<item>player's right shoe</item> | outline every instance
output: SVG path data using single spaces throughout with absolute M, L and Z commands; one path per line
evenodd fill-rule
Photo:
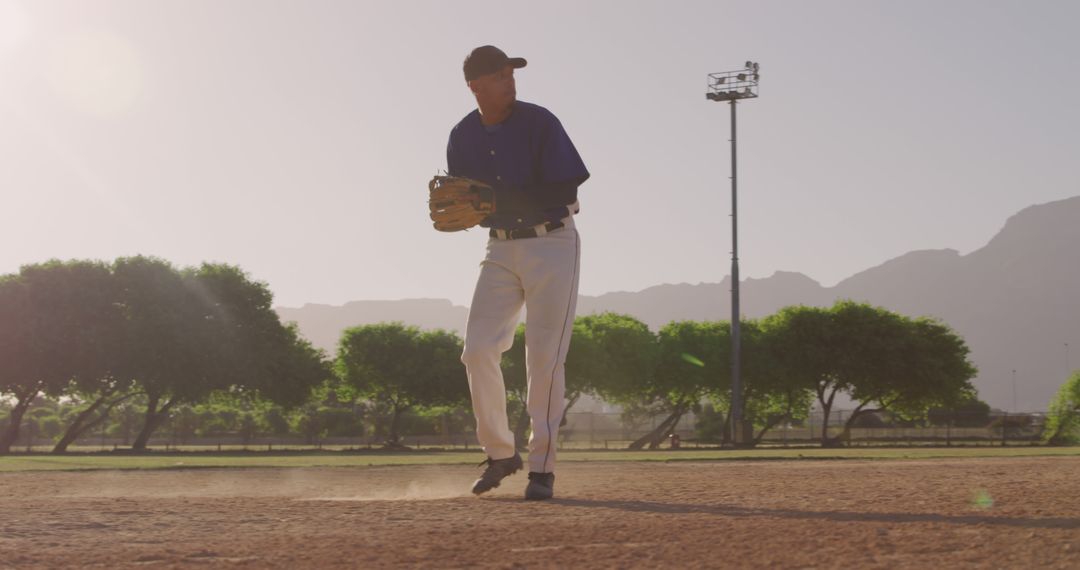
M 523 468 L 523 462 L 520 454 L 516 453 L 512 457 L 503 459 L 495 460 L 490 457 L 480 464 L 480 466 L 487 465 L 487 467 L 479 479 L 476 480 L 472 488 L 472 493 L 479 495 L 499 486 L 502 479 L 515 473 Z
M 525 492 L 525 500 L 544 500 L 553 498 L 553 488 L 555 476 L 554 473 L 545 473 L 531 472 L 528 474 L 529 482 Z

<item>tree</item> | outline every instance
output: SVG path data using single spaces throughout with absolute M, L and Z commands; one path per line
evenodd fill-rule
M 931 425 L 938 426 L 951 425 L 955 427 L 984 427 L 990 423 L 990 415 L 991 407 L 986 403 L 973 396 L 967 399 L 963 399 L 948 407 L 938 407 L 932 408 L 928 411 L 927 418 Z
M 0 395 L 10 396 L 13 402 L 6 412 L 6 422 L 0 435 L 0 454 L 8 453 L 18 436 L 23 417 L 42 387 L 41 382 L 35 371 L 36 362 L 32 361 L 29 335 L 31 321 L 28 294 L 24 280 L 18 275 L 6 275 L 0 278 Z
M 609 373 L 609 361 L 596 337 L 604 334 L 608 327 L 618 326 L 622 317 L 609 312 L 601 315 L 592 315 L 576 318 L 565 364 L 565 403 L 561 425 L 565 425 L 567 413 L 582 395 L 592 391 L 599 378 Z M 508 404 L 508 412 L 517 449 L 524 451 L 527 446 L 527 432 L 531 423 L 527 408 L 527 372 L 525 343 L 525 325 L 520 323 L 516 329 L 512 347 L 503 354 L 502 365 Z
M 527 434 L 530 424 L 530 420 L 527 408 L 527 371 L 525 341 L 525 326 L 522 322 L 515 330 L 514 340 L 510 349 L 502 354 L 501 365 L 507 398 L 507 410 L 510 428 L 514 435 L 516 449 L 523 452 L 527 447 Z M 575 333 L 578 325 L 575 321 Z M 573 345 L 573 336 L 570 344 Z
M 823 412 L 822 446 L 840 445 L 849 436 L 851 428 L 861 415 L 888 410 L 898 417 L 925 414 L 931 406 L 958 403 L 975 394 L 970 382 L 976 371 L 967 359 L 968 350 L 963 340 L 944 324 L 930 319 L 909 319 L 881 308 L 842 300 L 829 309 L 800 306 L 785 308 L 769 319 L 776 344 L 775 356 L 794 385 L 812 389 Z M 835 396 L 844 392 L 858 403 L 839 438 L 831 438 L 828 433 L 828 423 Z
M 402 413 L 414 407 L 458 403 L 467 396 L 467 380 L 460 356 L 462 349 L 461 341 L 454 333 L 441 330 L 421 332 L 417 327 L 395 322 L 362 326 L 347 329 L 339 342 L 336 369 L 341 380 L 359 395 L 389 408 L 392 416 L 387 446 L 400 446 L 400 424 Z
M 121 379 L 114 379 L 107 377 L 100 379 L 102 385 L 97 392 L 90 392 L 90 399 L 83 401 L 74 418 L 67 424 L 67 428 L 54 446 L 52 453 L 64 453 L 71 444 L 87 433 L 103 424 L 116 406 L 140 394 L 137 390 L 127 388 L 131 382 L 125 382 Z
M 178 271 L 166 262 L 152 258 L 138 257 L 116 260 L 114 274 L 121 291 L 121 304 L 125 318 L 123 349 L 115 376 L 136 380 L 148 399 L 143 425 L 132 446 L 136 450 L 144 450 L 153 432 L 166 420 L 175 405 L 198 402 L 218 390 L 255 394 L 284 405 L 297 405 L 306 399 L 312 388 L 331 375 L 321 353 L 300 337 L 294 326 L 283 326 L 272 308 L 272 295 L 264 283 L 252 281 L 238 267 L 221 264 L 203 264 L 200 268 Z
M 821 406 L 826 426 L 836 395 L 848 387 L 846 380 L 836 374 L 833 367 L 834 355 L 843 341 L 834 338 L 835 331 L 828 311 L 820 308 L 803 306 L 788 306 L 766 319 L 771 330 L 774 354 L 788 382 L 795 386 L 811 390 Z M 825 428 L 822 435 L 823 444 L 829 441 Z
M 41 392 L 58 395 L 64 392 L 72 381 L 88 382 L 106 375 L 105 355 L 114 337 L 115 309 L 108 286 L 109 272 L 106 265 L 87 261 L 51 261 L 43 264 L 23 266 L 19 274 L 0 277 L 0 394 L 9 394 L 15 402 L 0 438 L 0 453 L 7 453 L 15 440 L 24 414 Z
M 120 303 L 125 319 L 122 347 L 117 357 L 115 376 L 136 381 L 146 396 L 146 406 L 141 426 L 131 447 L 136 450 L 145 450 L 152 434 L 168 417 L 172 407 L 184 402 L 197 402 L 212 391 L 207 384 L 212 367 L 207 355 L 213 354 L 217 339 L 212 337 L 211 323 L 202 309 L 203 300 L 196 295 L 191 283 L 166 261 L 140 256 L 118 259 L 114 265 L 114 274 L 120 293 Z
M 282 324 L 277 314 L 272 308 L 272 295 L 265 283 L 253 281 L 239 267 L 223 264 L 203 264 L 199 269 L 186 271 L 184 277 L 201 302 L 202 318 L 211 323 L 209 332 L 214 343 L 213 360 L 207 362 L 212 372 L 210 387 L 248 395 L 250 401 L 263 400 L 287 407 L 297 406 L 306 401 L 314 388 L 333 377 L 332 370 L 323 353 L 302 337 L 295 323 Z
M 66 429 L 53 448 L 54 454 L 63 452 L 82 435 L 101 425 L 115 406 L 138 394 L 131 379 L 115 376 L 113 372 L 117 365 L 116 358 L 120 352 L 124 322 L 122 313 L 119 309 L 119 294 L 111 267 L 101 262 L 68 262 L 69 267 L 82 263 L 81 278 L 72 281 L 70 286 L 77 289 L 78 308 L 73 311 L 70 307 L 64 309 L 76 330 L 74 342 L 70 348 L 79 354 L 70 383 L 64 390 L 65 395 L 82 404 L 78 412 L 68 421 Z
M 741 361 L 743 381 L 743 417 L 758 429 L 750 444 L 755 446 L 760 444 L 766 433 L 781 423 L 805 420 L 808 415 L 813 396 L 813 390 L 801 380 L 799 374 L 785 368 L 777 327 L 783 325 L 770 318 L 761 321 L 745 320 L 741 323 Z M 714 402 L 729 399 L 727 388 L 720 397 L 714 396 Z M 729 441 L 730 422 L 725 420 L 725 440 Z
M 831 373 L 842 382 L 847 392 L 858 404 L 846 421 L 842 434 L 837 438 L 824 441 L 829 445 L 837 445 L 848 440 L 851 428 L 861 415 L 883 411 L 899 401 L 910 387 L 904 385 L 911 357 L 917 356 L 910 329 L 906 320 L 898 314 L 865 304 L 841 300 L 829 312 L 833 343 Z
M 1080 442 L 1080 371 L 1075 371 L 1061 387 L 1049 403 L 1047 423 L 1045 430 L 1045 438 L 1047 442 L 1053 445 L 1075 444 Z
M 927 318 L 909 319 L 879 308 L 852 304 L 841 304 L 836 308 L 841 312 L 862 314 L 860 325 L 851 325 L 847 335 L 858 335 L 863 341 L 856 364 L 849 362 L 852 388 L 851 397 L 859 403 L 848 419 L 839 440 L 847 441 L 852 427 L 861 414 L 888 412 L 896 419 L 909 421 L 925 418 L 931 407 L 950 407 L 975 397 L 975 389 L 970 382 L 977 372 L 967 358 L 969 351 L 964 341 L 942 322 Z
M 567 360 L 567 373 L 574 386 L 568 386 L 567 394 L 587 392 L 605 395 L 613 399 L 627 399 L 650 382 L 656 366 L 658 355 L 657 337 L 644 322 L 632 316 L 613 312 L 604 312 L 577 318 L 575 325 L 575 336 Z
M 659 413 L 666 416 L 654 429 L 629 445 L 630 449 L 641 449 L 646 445 L 655 450 L 674 430 L 683 415 L 700 402 L 707 392 L 730 381 L 729 350 L 729 326 L 723 321 L 708 322 L 682 321 L 666 324 L 656 336 L 655 344 L 645 344 L 646 338 L 639 333 L 636 347 L 628 344 L 623 347 L 639 354 L 634 364 L 648 366 L 646 374 L 639 372 L 634 375 L 643 385 L 630 384 L 613 393 L 616 400 L 624 404 L 630 413 Z
M 695 436 L 699 441 L 719 443 L 723 441 L 723 437 L 725 433 L 725 414 L 717 409 L 715 405 L 707 403 L 693 407 L 693 411 L 695 415 Z

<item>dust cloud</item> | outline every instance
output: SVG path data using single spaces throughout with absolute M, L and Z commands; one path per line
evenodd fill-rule
M 57 498 L 275 498 L 304 501 L 416 501 L 450 499 L 472 496 L 469 490 L 476 474 L 467 467 L 436 467 L 387 468 L 275 469 L 203 469 L 156 471 L 104 471 L 86 472 L 68 480 L 70 484 L 60 488 L 40 489 L 38 494 L 45 494 Z

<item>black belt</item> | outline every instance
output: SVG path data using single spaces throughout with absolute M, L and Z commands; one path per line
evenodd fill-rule
M 564 224 L 561 220 L 556 222 L 548 222 L 543 225 L 544 233 L 538 233 L 537 228 L 533 227 L 514 229 L 499 230 L 494 228 L 489 231 L 489 236 L 493 238 L 508 239 L 508 240 L 529 238 L 533 238 L 553 231 L 564 227 Z M 505 237 L 499 238 L 499 231 L 505 232 Z

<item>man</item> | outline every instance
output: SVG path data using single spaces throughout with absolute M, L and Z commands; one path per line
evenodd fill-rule
M 543 107 L 516 100 L 514 71 L 527 65 L 523 58 L 511 58 L 494 46 L 481 46 L 472 51 L 464 61 L 464 76 L 479 106 L 452 128 L 447 151 L 448 175 L 476 179 L 494 187 L 496 211 L 481 224 L 491 230 L 468 318 L 462 362 L 466 365 L 479 441 L 488 457 L 485 470 L 471 490 L 478 495 L 499 486 L 501 480 L 524 467 L 507 420 L 505 385 L 500 367 L 501 355 L 512 346 L 517 319 L 523 306 L 526 310 L 527 407 L 533 429 L 529 442 L 529 481 L 524 498 L 534 500 L 553 497 L 556 436 L 564 408 L 565 379 L 564 366 L 576 309 L 580 244 L 572 216 L 578 212 L 577 189 L 590 175 L 557 117 Z

